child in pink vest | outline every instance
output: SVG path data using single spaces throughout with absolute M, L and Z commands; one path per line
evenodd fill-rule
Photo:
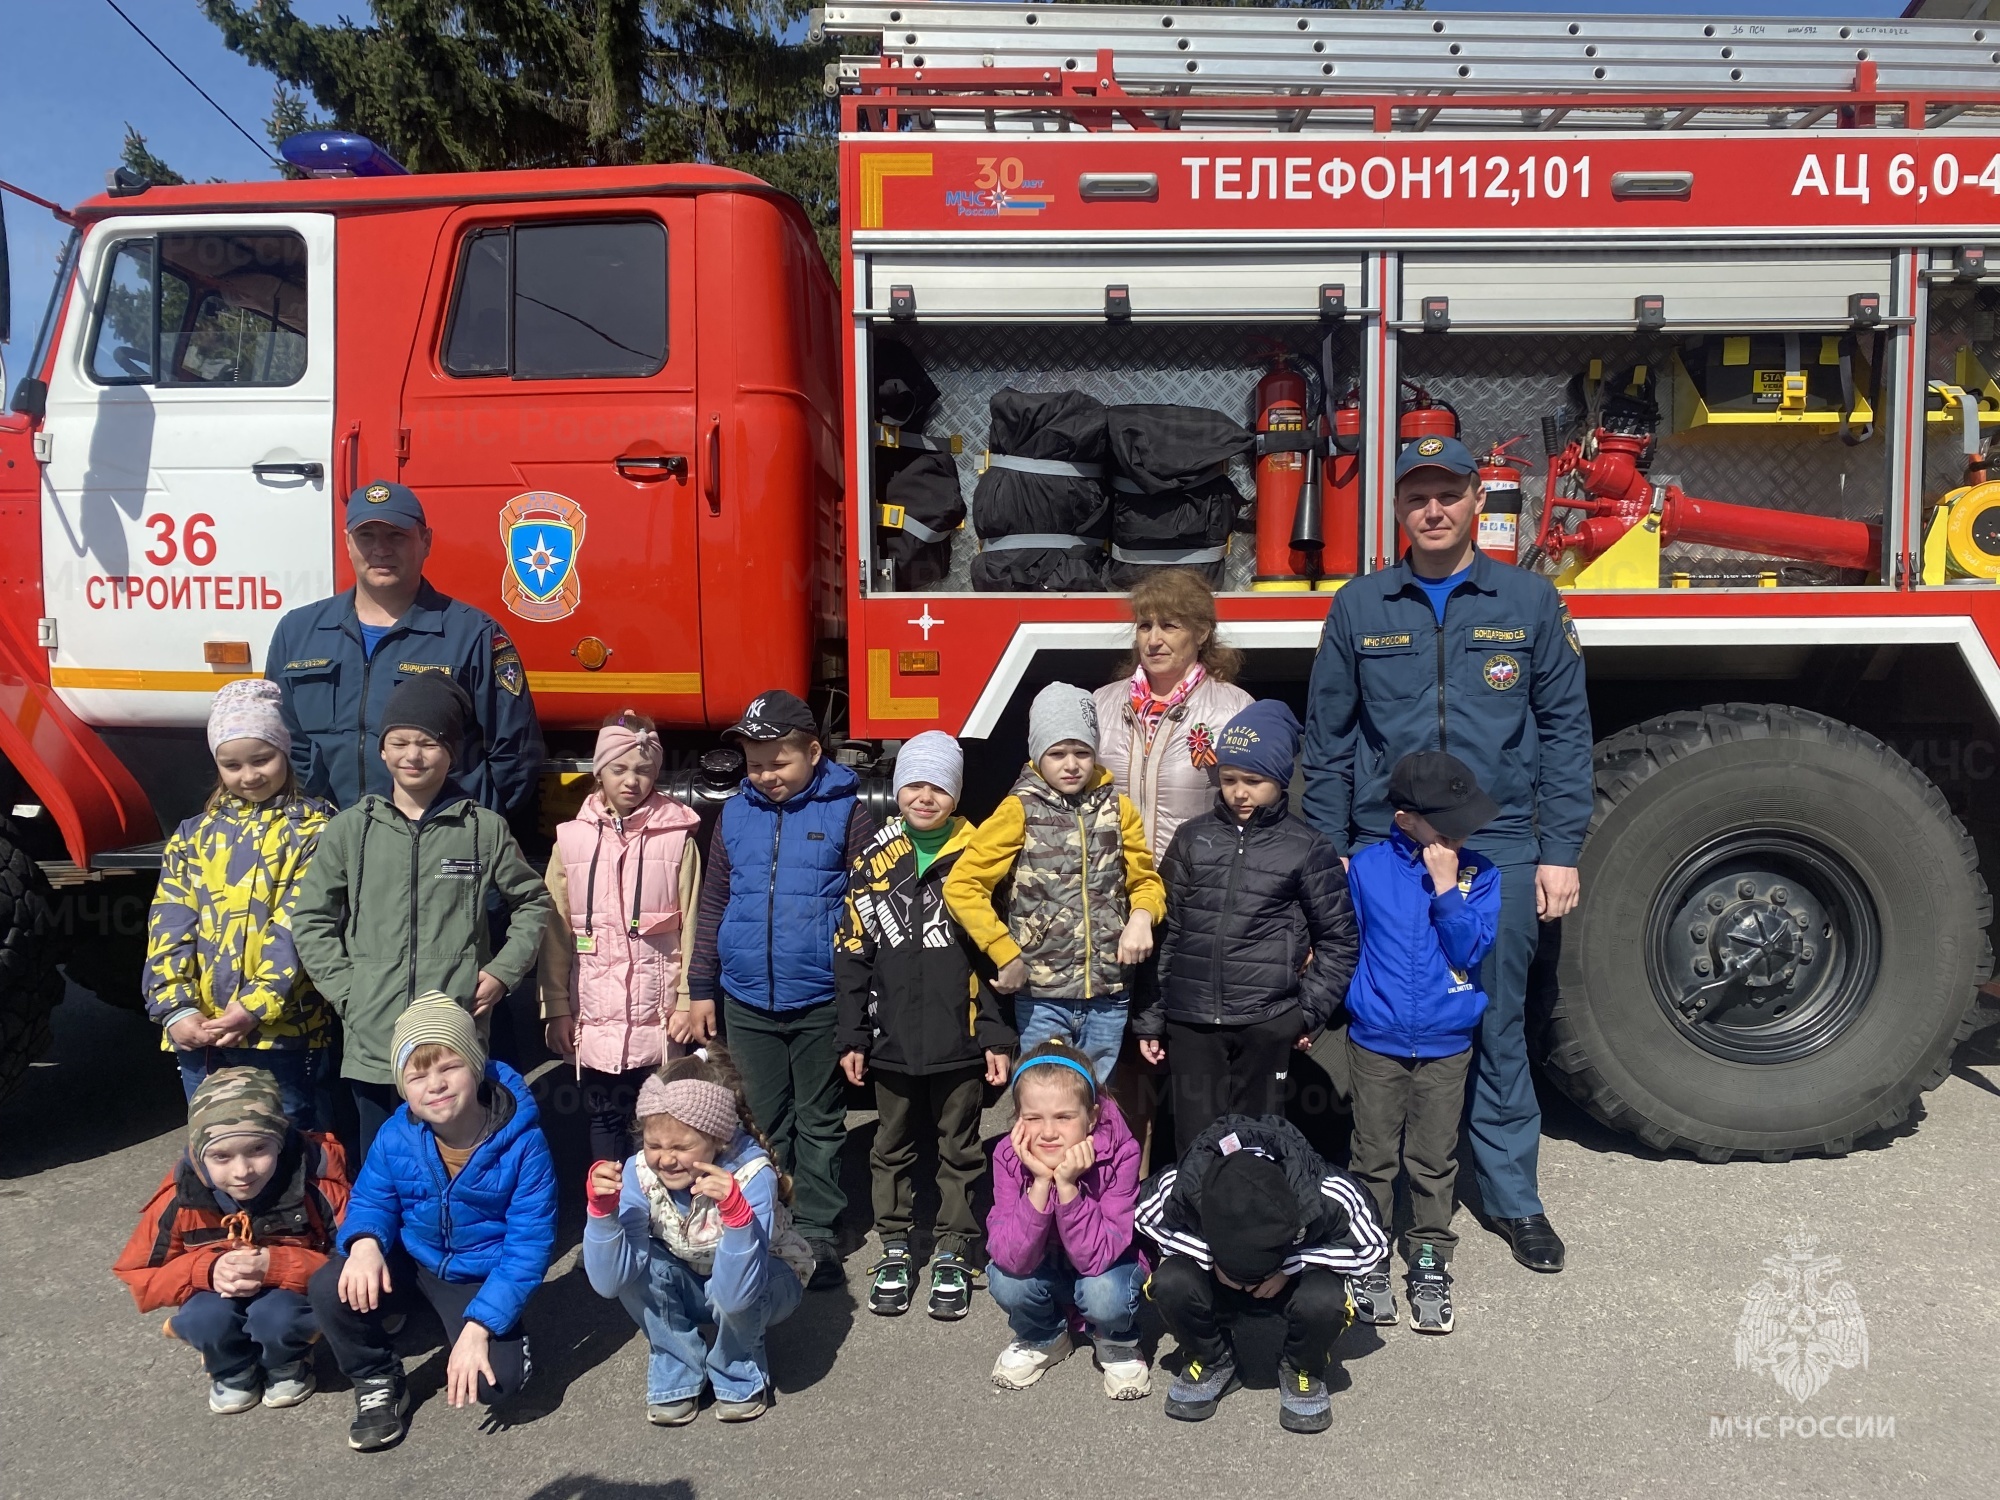
M 540 993 L 548 1048 L 577 1065 L 595 1160 L 624 1160 L 636 1149 L 629 1129 L 639 1088 L 660 1063 L 685 1052 L 689 1038 L 687 970 L 699 897 L 700 862 L 694 836 L 699 821 L 695 812 L 656 789 L 664 752 L 652 720 L 627 709 L 599 730 L 593 762 L 597 785 L 574 820 L 560 824 L 546 879 L 557 913 L 543 948 Z

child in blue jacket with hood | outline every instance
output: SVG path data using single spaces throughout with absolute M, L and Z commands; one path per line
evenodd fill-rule
M 835 1232 L 846 1201 L 840 1185 L 839 1155 L 846 1138 L 844 1081 L 840 1075 L 833 953 L 835 932 L 845 911 L 849 871 L 876 832 L 875 818 L 858 802 L 856 773 L 825 755 L 811 711 L 797 696 L 777 689 L 755 697 L 725 736 L 740 742 L 747 763 L 742 792 L 725 804 L 709 847 L 689 977 L 691 1042 L 699 1047 L 716 1035 L 718 1015 L 753 1114 L 769 1139 L 777 1166 L 795 1177 L 798 1228 L 813 1249 L 810 1289 L 827 1289 L 845 1283 Z
M 333 1256 L 310 1281 L 309 1298 L 336 1363 L 355 1389 L 356 1411 L 348 1445 L 361 1452 L 390 1447 L 405 1435 L 410 1400 L 388 1325 L 414 1291 L 438 1313 L 450 1348 L 445 1387 L 450 1405 L 491 1404 L 518 1393 L 531 1367 L 522 1314 L 553 1258 L 558 1197 L 552 1162 L 527 1083 L 512 1067 L 486 1058 L 469 1011 L 441 992 L 424 993 L 396 1020 L 389 1055 L 405 1102 L 382 1126 L 351 1195 Z
M 623 1163 L 599 1161 L 589 1170 L 583 1264 L 591 1285 L 601 1296 L 617 1299 L 645 1332 L 651 1350 L 647 1382 L 647 1416 L 655 1426 L 681 1426 L 694 1419 L 704 1387 L 712 1388 L 718 1420 L 737 1422 L 758 1418 L 770 1403 L 770 1374 L 764 1332 L 796 1310 L 813 1267 L 812 1252 L 793 1226 L 788 1207 L 792 1188 L 753 1125 L 733 1067 L 719 1047 L 708 1054 L 671 1060 L 641 1087 L 635 1112 L 643 1149 Z M 715 1327 L 713 1346 L 703 1344 L 702 1325 Z
M 1361 952 L 1347 995 L 1354 1121 L 1348 1170 L 1370 1190 L 1383 1226 L 1389 1226 L 1399 1168 L 1407 1182 L 1413 1221 L 1404 1243 L 1412 1328 L 1442 1335 L 1453 1328 L 1449 1263 L 1457 1241 L 1452 1229 L 1457 1152 L 1473 1038 L 1487 1003 L 1476 969 L 1494 941 L 1500 906 L 1500 871 L 1464 844 L 1499 811 L 1470 768 L 1447 752 L 1427 751 L 1405 756 L 1392 770 L 1388 788 L 1396 826 L 1389 839 L 1358 851 L 1349 862 L 1348 885 L 1360 928 Z M 1361 1320 L 1390 1325 L 1397 1319 L 1386 1257 L 1352 1284 Z

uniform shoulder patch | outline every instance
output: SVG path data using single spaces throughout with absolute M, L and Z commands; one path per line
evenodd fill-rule
M 494 674 L 501 687 L 512 696 L 519 697 L 525 688 L 525 672 L 517 650 L 506 635 L 495 630 L 492 641 Z
M 1566 639 L 1572 650 L 1579 656 L 1583 654 L 1578 630 L 1565 604 L 1559 603 L 1559 615 Z

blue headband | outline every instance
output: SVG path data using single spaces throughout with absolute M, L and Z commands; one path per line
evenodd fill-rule
M 1058 1054 L 1040 1054 L 1026 1057 L 1016 1066 L 1010 1083 L 1010 1087 L 1018 1084 L 1023 1073 L 1034 1066 L 1055 1065 L 1071 1069 L 1086 1080 L 1093 1102 L 1097 1096 L 1098 1083 L 1090 1069 L 1074 1059 Z

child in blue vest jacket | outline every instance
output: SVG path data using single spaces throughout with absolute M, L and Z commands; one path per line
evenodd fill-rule
M 1384 1227 L 1389 1225 L 1399 1168 L 1407 1182 L 1413 1220 L 1405 1242 L 1411 1326 L 1419 1332 L 1447 1334 L 1453 1326 L 1449 1264 L 1457 1239 L 1451 1229 L 1459 1136 L 1473 1039 L 1487 1002 L 1476 969 L 1493 944 L 1500 907 L 1500 876 L 1493 863 L 1463 845 L 1499 810 L 1464 763 L 1442 751 L 1406 755 L 1394 766 L 1388 783 L 1396 826 L 1389 839 L 1362 849 L 1351 858 L 1347 878 L 1360 929 L 1361 955 L 1347 994 L 1354 1121 L 1349 1171 L 1370 1190 Z M 1382 1325 L 1396 1322 L 1387 1256 L 1352 1285 L 1360 1319 Z
M 449 1351 L 445 1384 L 449 1405 L 493 1404 L 517 1393 L 531 1368 L 522 1312 L 543 1280 L 554 1251 L 558 1189 L 535 1103 L 522 1076 L 501 1062 L 487 1060 L 469 1011 L 444 994 L 430 991 L 404 1010 L 393 1029 L 390 1057 L 405 1103 L 383 1124 L 356 1183 L 335 1242 L 337 1253 L 311 1278 L 308 1297 L 339 1370 L 353 1383 L 357 1409 L 348 1444 L 359 1452 L 391 1447 L 406 1433 L 410 1397 L 387 1323 L 414 1295 L 431 1304 L 444 1326 Z
M 846 899 L 849 871 L 875 833 L 875 819 L 858 803 L 856 774 L 825 756 L 809 707 L 789 692 L 773 691 L 758 695 L 724 736 L 740 742 L 747 764 L 741 792 L 723 807 L 709 851 L 689 980 L 691 1041 L 703 1044 L 717 1032 L 717 1008 L 755 1120 L 771 1143 L 778 1165 L 794 1179 L 796 1223 L 814 1253 L 811 1290 L 842 1285 L 845 1276 L 835 1238 L 846 1200 L 839 1184 L 839 1154 L 845 1139 L 844 1083 L 839 1073 L 833 946 Z

